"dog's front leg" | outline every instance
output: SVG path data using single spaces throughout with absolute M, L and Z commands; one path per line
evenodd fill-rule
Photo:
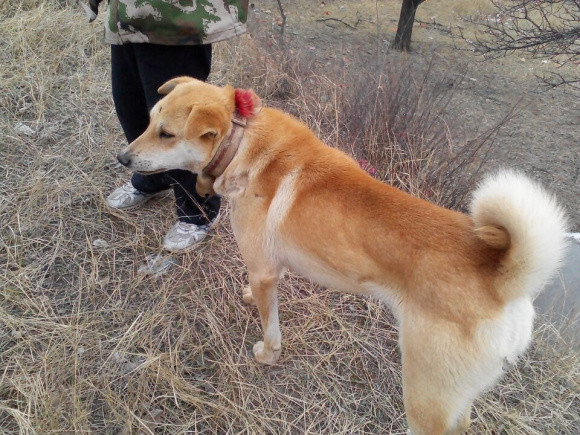
M 279 274 L 274 272 L 270 273 L 258 272 L 249 271 L 250 288 L 251 294 L 246 291 L 244 295 L 244 300 L 251 298 L 258 308 L 264 333 L 264 340 L 256 343 L 253 348 L 254 355 L 257 361 L 264 364 L 275 364 L 279 357 L 281 352 L 281 334 L 279 325 L 278 310 L 277 285 L 279 280 Z

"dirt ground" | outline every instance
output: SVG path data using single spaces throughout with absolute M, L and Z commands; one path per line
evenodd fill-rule
M 414 61 L 426 63 L 435 58 L 437 63 L 447 69 L 451 79 L 456 80 L 458 75 L 465 75 L 458 85 L 450 87 L 450 92 L 454 92 L 452 107 L 448 114 L 453 138 L 468 140 L 500 123 L 503 118 L 511 113 L 510 120 L 503 125 L 495 139 L 495 144 L 486 164 L 486 169 L 492 170 L 497 167 L 511 167 L 521 169 L 553 191 L 568 210 L 572 231 L 580 231 L 580 92 L 564 87 L 549 90 L 541 84 L 537 76 L 556 69 L 555 64 L 548 60 L 533 59 L 517 54 L 495 60 L 485 59 L 472 51 L 464 41 L 457 37 L 459 26 L 468 32 L 472 29 L 460 17 L 474 17 L 491 11 L 489 4 L 482 0 L 467 2 L 432 0 L 419 7 L 413 33 L 413 53 L 403 54 L 388 49 L 395 35 L 401 0 L 363 1 L 330 0 L 325 1 L 288 1 L 282 4 L 287 20 L 281 37 L 287 49 L 294 51 L 309 51 L 317 58 L 316 63 L 322 72 L 327 67 L 359 65 L 362 72 L 372 67 L 377 59 L 384 58 L 394 62 L 402 58 L 410 58 Z M 280 38 L 281 18 L 277 1 L 255 2 L 250 18 L 251 26 L 262 28 L 271 25 L 273 39 Z M 580 73 L 577 66 L 576 71 L 568 70 L 573 74 Z

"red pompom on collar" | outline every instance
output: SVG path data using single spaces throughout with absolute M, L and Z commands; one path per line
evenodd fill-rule
M 253 91 L 249 90 L 239 89 L 235 89 L 235 102 L 237 111 L 241 116 L 246 117 L 250 117 L 254 116 L 259 112 L 261 108 L 261 104 L 260 100 Z

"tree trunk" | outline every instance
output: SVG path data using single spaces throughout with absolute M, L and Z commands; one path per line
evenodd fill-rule
M 394 48 L 399 50 L 408 51 L 410 50 L 411 38 L 415 15 L 417 8 L 424 0 L 403 0 L 396 34 L 394 44 Z

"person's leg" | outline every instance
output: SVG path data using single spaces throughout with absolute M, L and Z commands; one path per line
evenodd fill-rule
M 141 85 L 133 44 L 127 44 L 125 45 L 111 45 L 111 69 L 112 91 L 116 112 L 123 130 L 129 144 L 135 139 L 147 128 L 149 120 L 149 114 L 144 91 Z
M 126 44 L 124 45 L 111 45 L 111 73 L 113 98 L 117 115 L 128 143 L 130 143 L 143 133 L 149 124 L 149 112 L 146 95 L 141 82 L 135 51 L 135 44 Z M 163 174 L 157 174 L 146 176 L 134 173 L 131 180 L 133 187 L 141 192 L 155 193 L 169 188 L 169 183 Z
M 212 49 L 210 45 L 178 46 L 166 46 L 151 44 L 135 44 L 137 55 L 139 72 L 143 86 L 148 109 L 150 110 L 161 97 L 157 91 L 160 86 L 172 78 L 179 76 L 189 76 L 205 81 L 210 73 Z M 178 218 L 182 222 L 198 225 L 204 225 L 212 221 L 217 216 L 220 206 L 220 198 L 216 196 L 206 199 L 199 196 L 195 188 L 197 176 L 189 171 L 179 170 L 171 170 L 165 173 L 166 179 L 173 187 L 175 195 Z
M 212 49 L 211 44 L 203 45 L 177 46 L 169 46 L 153 44 L 134 44 L 140 78 L 143 85 L 144 94 L 149 112 L 155 103 L 163 97 L 157 92 L 159 87 L 169 80 L 178 76 L 188 76 L 205 81 L 209 75 L 211 67 Z

